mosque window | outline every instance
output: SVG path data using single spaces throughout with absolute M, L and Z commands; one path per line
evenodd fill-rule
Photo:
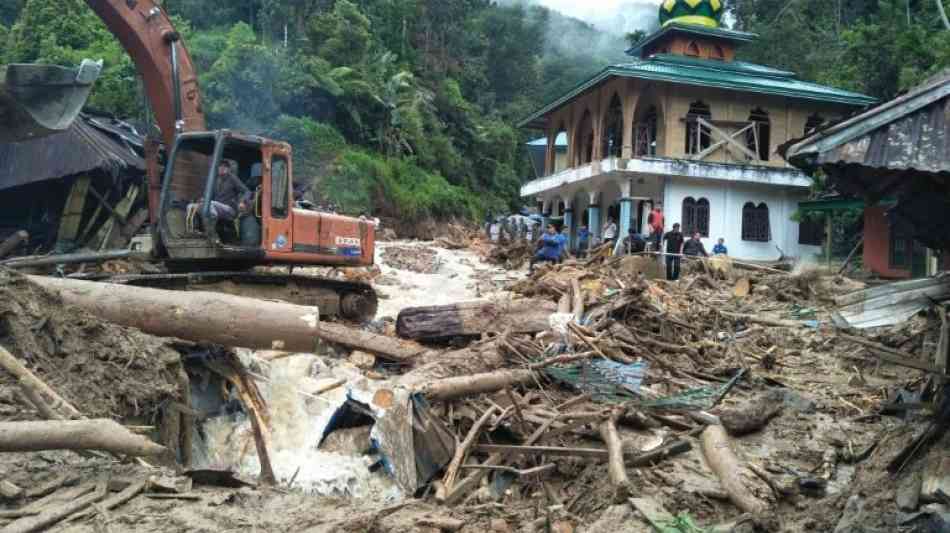
M 759 160 L 768 161 L 770 157 L 770 122 L 768 113 L 760 108 L 756 108 L 750 113 L 749 122 L 753 123 L 754 127 L 749 129 L 746 134 L 746 144 L 749 149 L 757 154 Z
M 710 58 L 716 60 L 725 60 L 725 54 L 721 46 L 715 44 L 710 51 Z
M 691 235 L 696 232 L 700 233 L 702 237 L 709 237 L 710 204 L 706 198 L 701 198 L 697 200 L 692 197 L 688 197 L 683 200 L 682 209 L 682 215 L 683 231 L 685 235 Z
M 700 49 L 698 45 L 695 41 L 691 41 L 688 45 L 686 50 L 685 55 L 695 57 L 700 57 Z
M 686 132 L 685 145 L 687 154 L 698 154 L 711 145 L 711 132 L 708 126 L 701 125 L 699 119 L 701 118 L 707 121 L 711 119 L 710 107 L 702 101 L 696 101 L 691 104 L 686 117 Z
M 747 202 L 744 206 L 742 212 L 742 241 L 769 242 L 771 239 L 769 209 L 765 203 L 761 203 L 757 206 L 752 202 Z

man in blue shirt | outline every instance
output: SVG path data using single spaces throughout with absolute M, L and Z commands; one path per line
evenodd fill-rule
M 585 257 L 588 247 L 590 237 L 590 233 L 586 225 L 579 225 L 577 236 L 577 257 Z
M 569 230 L 567 226 L 563 226 L 562 230 L 557 236 L 560 244 L 559 253 L 559 261 L 567 258 L 569 253 L 568 246 L 568 240 L 569 242 L 568 233 Z
M 728 255 L 728 250 L 724 243 L 724 238 L 719 238 L 717 244 L 712 248 L 713 255 Z
M 553 224 L 548 224 L 546 232 L 542 237 L 539 243 L 539 248 L 530 262 L 529 271 L 533 271 L 535 264 L 539 262 L 546 262 L 557 263 L 560 258 L 563 236 L 559 235 Z

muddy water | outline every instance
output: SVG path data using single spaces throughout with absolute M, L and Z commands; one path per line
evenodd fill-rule
M 507 275 L 504 271 L 482 262 L 476 254 L 467 250 L 450 250 L 437 248 L 437 259 L 439 266 L 435 274 L 426 274 L 392 268 L 383 262 L 383 250 L 388 246 L 425 246 L 426 244 L 401 241 L 390 243 L 382 243 L 377 247 L 376 260 L 382 271 L 382 277 L 396 282 L 392 284 L 377 285 L 376 289 L 381 297 L 377 318 L 395 317 L 402 308 L 423 305 L 441 305 L 490 296 L 491 287 L 488 281 L 493 278 L 499 279 Z
M 269 408 L 271 434 L 268 439 L 271 462 L 278 481 L 286 484 L 293 478 L 293 487 L 314 494 L 389 502 L 397 501 L 405 497 L 384 469 L 369 470 L 380 456 L 362 454 L 359 450 L 325 451 L 318 448 L 334 415 L 339 413 L 349 397 L 365 402 L 381 383 L 368 380 L 357 368 L 329 354 L 300 354 L 268 360 L 273 354 L 243 351 L 238 354 L 257 377 L 257 383 Z M 379 317 L 396 316 L 401 308 L 411 306 L 444 304 L 483 296 L 478 280 L 498 276 L 469 251 L 438 249 L 439 268 L 434 274 L 422 274 L 393 268 L 383 263 L 379 248 L 376 259 L 384 275 L 397 283 L 376 288 L 381 294 Z M 242 412 L 206 420 L 199 429 L 204 439 L 195 439 L 195 467 L 229 468 L 249 477 L 257 476 L 260 469 L 249 420 Z M 341 379 L 346 383 L 326 392 L 317 392 Z M 400 241 L 399 246 L 422 246 Z

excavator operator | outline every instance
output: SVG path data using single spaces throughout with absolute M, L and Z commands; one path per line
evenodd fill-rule
M 233 173 L 231 161 L 222 160 L 218 167 L 217 178 L 214 189 L 214 196 L 211 203 L 210 210 L 211 217 L 216 220 L 232 221 L 237 217 L 239 204 L 245 202 L 249 196 L 247 188 Z
M 218 222 L 230 223 L 236 220 L 240 209 L 246 207 L 253 195 L 244 183 L 239 180 L 232 171 L 232 163 L 228 160 L 222 160 L 218 166 L 213 196 L 210 205 L 210 213 L 213 227 L 216 227 Z M 201 219 L 198 215 L 203 204 L 203 198 L 187 206 L 187 226 L 193 233 L 199 233 L 198 221 Z

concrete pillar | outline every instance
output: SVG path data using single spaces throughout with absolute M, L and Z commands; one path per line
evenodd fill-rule
M 600 245 L 602 234 L 600 205 L 597 202 L 597 193 L 590 193 L 591 197 L 591 201 L 588 210 L 589 215 L 588 226 L 590 233 L 590 240 L 591 246 Z
M 633 199 L 626 197 L 620 199 L 620 219 L 618 241 L 622 241 L 622 239 L 627 237 L 631 224 L 631 220 L 633 213 L 632 209 L 633 207 Z
M 564 227 L 568 228 L 568 249 L 571 250 L 575 241 L 575 237 L 576 231 L 573 207 L 567 206 L 563 215 L 564 219 Z

